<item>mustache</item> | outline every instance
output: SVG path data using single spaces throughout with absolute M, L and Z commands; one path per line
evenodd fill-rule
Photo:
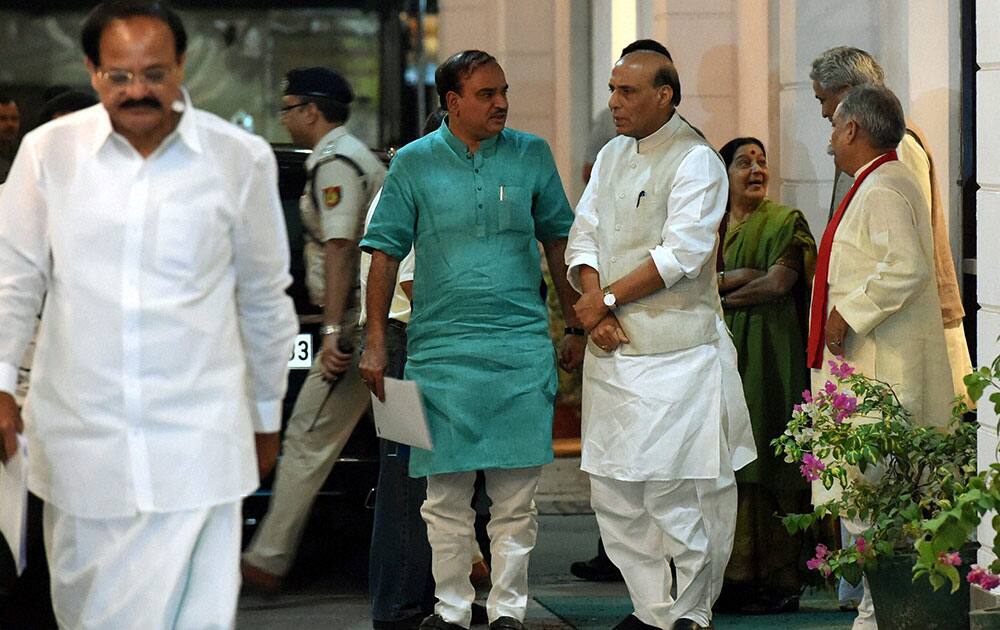
M 162 109 L 161 103 L 157 100 L 150 97 L 138 99 L 129 99 L 122 102 L 119 106 L 120 109 L 129 109 L 143 107 L 148 107 L 156 109 Z

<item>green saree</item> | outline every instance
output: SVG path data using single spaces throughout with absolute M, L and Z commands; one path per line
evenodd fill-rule
M 801 541 L 790 537 L 775 515 L 799 510 L 808 505 L 808 486 L 795 464 L 789 464 L 775 456 L 770 441 L 784 431 L 794 405 L 809 386 L 809 372 L 806 366 L 805 343 L 806 312 L 817 248 L 802 212 L 765 199 L 742 223 L 727 228 L 723 245 L 724 269 L 750 268 L 766 272 L 772 265 L 783 264 L 798 271 L 798 279 L 791 292 L 769 302 L 743 307 L 726 307 L 725 318 L 738 353 L 738 361 L 759 459 L 736 473 L 740 497 L 734 549 L 726 574 L 729 596 L 735 590 L 741 592 L 739 607 L 775 607 L 785 598 L 797 596 L 800 582 L 798 569 Z

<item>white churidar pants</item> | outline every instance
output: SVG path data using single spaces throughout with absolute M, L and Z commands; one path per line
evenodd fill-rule
M 857 610 L 858 614 L 853 623 L 852 630 L 877 630 L 874 605 L 871 596 L 867 578 L 863 576 L 863 596 L 858 605 Z M 848 531 L 851 535 L 856 537 L 865 531 L 870 528 L 870 524 L 854 519 L 843 518 L 841 521 L 842 527 Z
M 671 628 L 678 619 L 687 618 L 703 626 L 710 625 L 711 607 L 721 591 L 725 569 L 733 546 L 737 505 L 737 492 L 734 473 L 728 466 L 723 466 L 719 478 L 666 481 L 623 481 L 591 474 L 591 499 L 607 554 L 623 575 L 635 609 L 635 616 L 645 623 L 662 628 Z M 677 599 L 671 597 L 672 576 L 669 564 L 672 559 L 677 573 Z
M 488 527 L 492 559 L 491 574 L 492 586 L 487 601 L 487 613 L 491 621 L 505 615 L 523 621 L 528 601 L 527 578 L 529 557 L 537 538 L 536 508 L 534 498 L 541 472 L 541 467 L 512 469 L 488 469 L 484 471 L 486 492 L 492 502 Z M 432 573 L 436 584 L 435 593 L 438 600 L 434 611 L 445 620 L 468 628 L 471 622 L 471 607 L 476 595 L 469 576 L 473 558 L 475 512 L 471 505 L 476 475 L 475 471 L 433 475 L 427 476 L 427 497 L 421 509 L 422 516 L 427 525 L 428 538 L 432 551 Z
M 274 485 L 268 509 L 243 557 L 246 562 L 271 574 L 284 577 L 291 568 L 315 498 L 360 419 L 370 403 L 370 393 L 361 379 L 357 354 L 349 369 L 342 375 L 332 391 L 320 373 L 320 358 L 318 354 L 297 398 L 283 437 L 281 457 L 276 468 Z
M 242 524 L 241 501 L 206 508 L 175 512 L 141 513 L 133 517 L 106 519 L 89 519 L 72 516 L 47 503 L 44 509 L 44 536 L 51 577 L 53 607 L 59 627 L 74 630 L 153 630 L 157 629 L 200 630 L 220 630 L 233 628 L 240 584 L 239 557 Z

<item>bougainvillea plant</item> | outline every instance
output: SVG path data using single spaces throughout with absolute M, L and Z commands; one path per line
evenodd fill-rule
M 971 477 L 976 476 L 976 423 L 963 419 L 969 408 L 962 402 L 956 402 L 947 428 L 916 426 L 889 384 L 864 376 L 838 357 L 829 362 L 832 379 L 816 391 L 803 391 L 803 402 L 795 406 L 785 433 L 772 441 L 778 455 L 791 463 L 798 463 L 803 477 L 828 489 L 830 499 L 816 505 L 811 513 L 785 515 L 782 522 L 791 533 L 809 528 L 826 517 L 839 517 L 863 523 L 866 528 L 853 544 L 834 551 L 820 544 L 807 566 L 827 576 L 842 577 L 855 584 L 860 581 L 863 569 L 876 565 L 880 556 L 913 550 L 914 543 L 925 536 L 924 524 L 952 507 Z

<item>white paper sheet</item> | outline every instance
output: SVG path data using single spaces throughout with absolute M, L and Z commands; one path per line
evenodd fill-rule
M 389 378 L 384 378 L 386 403 L 381 402 L 372 394 L 373 413 L 378 437 L 427 450 L 433 450 L 432 440 L 418 387 L 415 382 Z
M 23 436 L 18 435 L 18 450 L 9 460 L 0 466 L 0 531 L 7 542 L 15 559 L 17 574 L 21 575 L 26 565 L 26 529 L 28 492 L 27 487 L 27 442 Z

